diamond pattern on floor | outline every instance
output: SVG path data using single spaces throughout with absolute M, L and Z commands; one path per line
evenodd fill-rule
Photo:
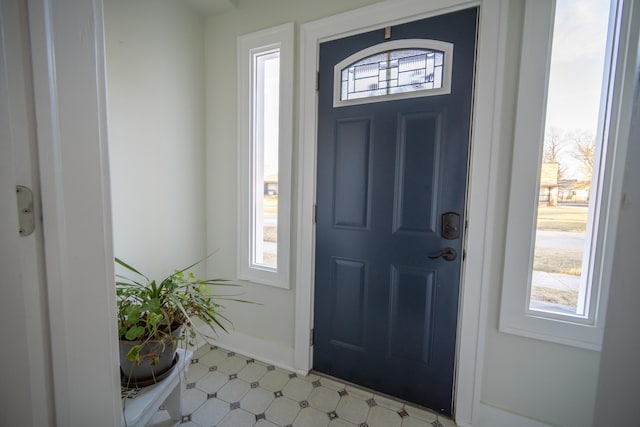
M 221 348 L 207 344 L 193 352 L 198 357 L 189 365 L 182 391 L 183 411 L 182 420 L 171 420 L 166 410 L 161 407 L 150 421 L 147 427 L 261 427 L 354 427 L 358 426 L 379 427 L 456 427 L 454 422 L 435 413 L 349 385 L 311 373 L 304 377 Z

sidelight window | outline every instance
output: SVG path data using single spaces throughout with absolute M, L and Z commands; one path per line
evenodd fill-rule
M 596 350 L 601 346 L 608 287 L 612 271 L 611 247 L 618 215 L 620 174 L 618 165 L 623 159 L 628 129 L 627 112 L 622 108 L 626 95 L 629 45 L 624 35 L 632 25 L 627 3 L 613 0 L 558 0 L 554 2 L 526 1 L 514 148 L 500 323 L 500 331 Z
M 239 184 L 238 219 L 238 278 L 285 288 L 289 288 L 289 254 L 290 226 L 292 108 L 293 42 L 293 24 L 286 25 L 239 37 L 238 42 L 238 127 L 239 145 L 238 180 Z

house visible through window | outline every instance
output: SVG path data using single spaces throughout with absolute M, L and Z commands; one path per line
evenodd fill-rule
M 600 153 L 606 149 L 607 139 L 603 137 L 604 111 L 602 107 L 606 102 L 608 85 L 603 85 L 609 74 L 604 67 L 609 67 L 610 47 L 607 42 L 611 2 L 607 0 L 556 0 L 556 6 L 546 110 L 544 141 L 540 175 L 540 194 L 529 304 L 529 310 L 588 318 L 592 299 L 591 273 L 592 249 L 597 243 L 597 233 L 592 232 L 595 222 L 594 212 L 599 201 L 596 178 L 599 168 Z
M 280 48 L 254 55 L 254 94 L 253 113 L 255 127 L 252 146 L 253 150 L 252 156 L 254 181 L 252 191 L 253 200 L 252 221 L 252 263 L 261 266 L 277 268 L 278 230 L 277 218 L 278 214 L 278 195 L 277 191 L 278 177 L 279 117 L 279 94 Z
M 613 268 L 611 253 L 621 198 L 619 187 L 629 125 L 625 106 L 633 83 L 628 76 L 633 74 L 635 65 L 628 59 L 633 41 L 627 35 L 633 26 L 632 3 L 614 0 L 558 0 L 553 2 L 526 0 L 520 64 L 513 159 L 510 187 L 500 320 L 500 331 L 596 350 L 601 349 L 609 283 Z
M 238 278 L 285 288 L 289 288 L 289 260 L 291 185 L 291 153 L 293 82 L 293 24 L 286 24 L 278 27 L 238 37 L 238 180 Z

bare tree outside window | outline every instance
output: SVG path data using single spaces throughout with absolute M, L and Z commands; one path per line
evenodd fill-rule
M 601 104 L 609 20 L 610 0 L 557 0 L 556 6 L 545 123 L 545 135 L 540 173 L 536 233 L 529 309 L 533 310 L 580 316 L 585 316 L 588 305 L 588 278 L 583 276 L 582 268 L 588 256 L 591 243 L 587 238 L 589 205 L 592 198 L 591 187 L 599 112 Z
M 586 180 L 591 180 L 593 171 L 595 147 L 595 136 L 585 131 L 577 131 L 569 133 L 568 138 L 574 146 L 574 150 L 572 153 L 573 158 L 580 162 Z
M 566 142 L 564 139 L 564 133 L 560 128 L 552 127 L 546 134 L 544 144 L 543 159 L 543 163 L 558 163 L 557 176 L 557 181 L 560 181 L 565 178 L 567 168 L 561 158 L 561 154 L 565 151 L 566 146 Z

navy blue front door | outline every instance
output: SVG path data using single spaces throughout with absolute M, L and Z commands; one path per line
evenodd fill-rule
M 439 95 L 334 107 L 333 96 L 334 65 L 353 54 L 371 46 L 386 42 L 383 29 L 320 44 L 317 176 L 317 202 L 313 369 L 451 415 L 463 237 L 476 33 L 477 12 L 475 8 L 395 26 L 391 30 L 392 39 L 429 39 L 453 43 L 453 63 L 450 93 Z M 451 248 L 457 255 L 441 253 L 444 248 Z M 447 224 L 442 222 L 445 213 L 452 213 Z

